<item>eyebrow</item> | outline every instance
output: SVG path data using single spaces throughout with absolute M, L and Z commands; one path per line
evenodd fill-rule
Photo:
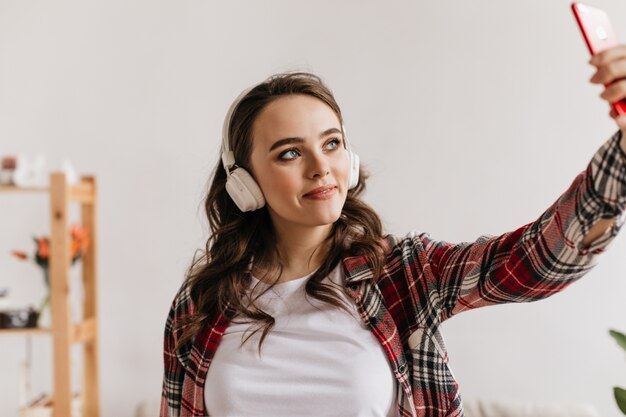
M 269 151 L 270 153 L 275 149 L 279 147 L 287 144 L 298 143 L 304 143 L 306 139 L 299 137 L 290 137 L 288 138 L 281 139 L 277 141 L 270 147 Z M 341 134 L 342 133 L 339 129 L 335 128 L 331 128 L 326 130 L 320 134 L 320 139 L 330 134 L 337 133 Z

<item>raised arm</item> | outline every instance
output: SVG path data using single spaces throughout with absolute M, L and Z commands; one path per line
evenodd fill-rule
M 611 106 L 610 114 L 620 129 L 598 149 L 585 171 L 581 172 L 559 199 L 534 222 L 525 225 L 514 231 L 498 236 L 482 235 L 475 242 L 455 244 L 432 240 L 426 232 L 414 239 L 416 252 L 424 254 L 426 266 L 433 274 L 426 274 L 434 293 L 428 298 L 442 321 L 464 310 L 500 303 L 532 301 L 548 297 L 574 282 L 595 266 L 599 254 L 603 252 L 624 224 L 624 210 L 626 203 L 626 115 L 617 114 L 611 103 L 626 99 L 626 45 L 621 44 L 594 55 L 589 63 L 598 69 L 588 81 L 606 86 L 599 96 Z
M 577 176 L 567 190 L 535 221 L 499 236 L 482 235 L 474 242 L 450 243 L 431 239 L 427 233 L 420 234 L 415 240 L 416 248 L 423 258 L 428 279 L 435 293 L 430 296 L 441 322 L 462 311 L 484 306 L 505 303 L 534 301 L 548 297 L 560 291 L 584 275 L 597 264 L 599 254 L 603 252 L 621 229 L 626 218 L 623 214 L 626 206 L 626 153 L 620 146 L 623 134 L 619 130 L 597 150 L 586 169 Z M 598 223 L 603 219 L 608 219 L 611 225 Z

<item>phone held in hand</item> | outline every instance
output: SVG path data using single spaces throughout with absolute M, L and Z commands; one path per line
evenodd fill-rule
M 575 17 L 591 55 L 594 55 L 607 49 L 618 45 L 618 40 L 606 12 L 600 9 L 578 2 L 574 2 L 571 6 Z M 614 110 L 619 115 L 626 115 L 626 99 L 611 104 Z

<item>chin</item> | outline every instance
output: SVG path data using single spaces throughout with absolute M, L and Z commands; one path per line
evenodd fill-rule
M 305 210 L 305 212 L 299 210 L 290 217 L 296 222 L 313 226 L 318 226 L 331 224 L 337 221 L 341 215 L 341 209 L 337 210 L 327 210 L 321 211 Z
M 312 221 L 318 220 L 317 225 L 325 225 L 334 224 L 340 217 L 341 213 L 340 211 L 335 214 L 330 214 L 322 216 L 311 216 L 310 219 Z

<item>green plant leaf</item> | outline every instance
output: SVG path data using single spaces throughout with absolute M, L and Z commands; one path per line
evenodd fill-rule
M 616 340 L 620 347 L 621 346 L 626 352 L 626 335 L 613 329 L 609 330 L 609 334 Z
M 622 388 L 618 387 L 614 387 L 614 393 L 615 399 L 619 408 L 622 412 L 625 416 L 626 414 L 626 391 Z

